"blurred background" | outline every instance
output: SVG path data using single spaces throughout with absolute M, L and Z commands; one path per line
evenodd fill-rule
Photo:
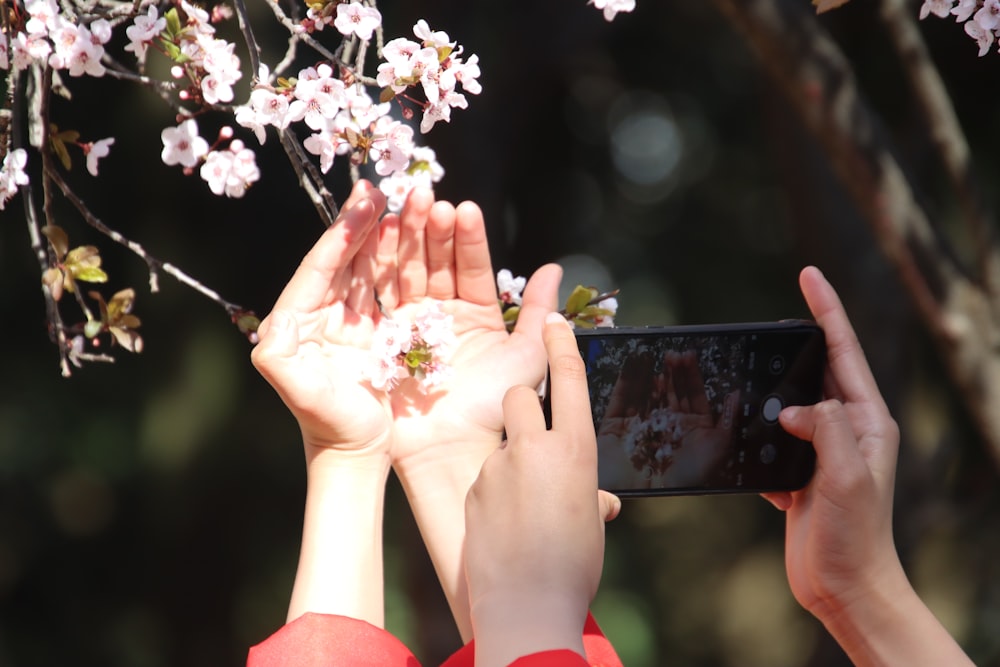
M 723 2 L 672 3 L 644 0 L 610 24 L 583 1 L 538 3 L 382 0 L 387 36 L 407 36 L 419 17 L 481 57 L 483 93 L 427 135 L 447 173 L 437 189 L 439 198 L 478 201 L 486 212 L 495 266 L 526 276 L 547 260 L 564 264 L 567 289 L 578 283 L 621 289 L 618 323 L 639 325 L 767 320 L 808 316 L 795 282 L 803 265 L 818 264 L 839 290 L 902 433 L 896 511 L 896 541 L 914 585 L 979 665 L 1000 665 L 1000 497 L 997 462 L 913 302 L 823 149 L 763 68 Z M 111 279 L 103 292 L 134 286 L 146 351 L 60 375 L 57 350 L 47 336 L 37 261 L 31 252 L 20 197 L 0 217 L 0 664 L 152 667 L 242 665 L 248 648 L 282 626 L 297 558 L 305 483 L 300 439 L 293 418 L 249 363 L 250 346 L 219 307 L 163 274 L 160 293 L 149 294 L 144 262 L 95 233 L 57 196 L 53 207 L 72 244 L 98 243 Z M 829 666 L 850 664 L 820 626 L 790 596 L 783 568 L 783 516 L 757 496 L 631 499 L 608 529 L 606 567 L 594 612 L 627 666 Z M 219 200 L 202 182 L 160 162 L 160 131 L 174 115 L 152 92 L 106 78 L 67 80 L 74 99 L 53 102 L 54 122 L 89 139 L 116 138 L 98 179 L 87 175 L 78 153 L 68 181 L 103 221 L 221 293 L 263 316 L 322 227 L 272 133 L 257 155 L 264 176 L 241 200 Z M 853 2 L 817 17 L 807 0 L 759 1 L 799 16 L 839 46 L 920 204 L 946 237 L 951 207 L 935 147 L 889 40 L 878 2 Z M 918 24 L 971 148 L 983 209 L 991 214 L 996 202 L 1000 53 L 978 58 L 976 45 L 953 21 L 930 18 Z M 460 645 L 415 525 L 393 478 L 386 527 L 387 624 L 429 665 L 437 664 Z M 285 49 L 265 3 L 251 3 L 265 62 L 279 60 Z M 349 185 L 336 166 L 328 182 L 341 201 Z M 211 113 L 199 120 L 204 137 L 226 121 Z M 249 68 L 245 65 L 236 100 L 246 99 Z M 239 43 L 234 21 L 221 31 Z

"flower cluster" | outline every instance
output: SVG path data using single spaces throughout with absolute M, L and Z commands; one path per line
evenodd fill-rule
M 635 469 L 648 471 L 650 475 L 664 473 L 673 463 L 674 452 L 682 448 L 684 433 L 681 416 L 666 408 L 656 408 L 644 419 L 635 418 L 629 421 L 623 440 L 623 447 Z
M 450 376 L 451 370 L 448 361 L 457 342 L 452 328 L 453 317 L 443 312 L 440 302 L 431 300 L 425 303 L 412 322 L 404 322 L 387 317 L 381 319 L 374 333 L 366 376 L 375 389 L 389 391 L 407 377 L 413 377 L 419 384 L 420 390 L 426 391 L 438 385 Z
M 33 63 L 43 63 L 56 70 L 66 70 L 73 78 L 85 75 L 102 77 L 107 72 L 101 61 L 104 54 L 104 45 L 111 39 L 112 27 L 107 19 L 99 18 L 86 25 L 75 23 L 63 16 L 55 0 L 27 0 L 24 4 L 23 12 L 17 11 L 17 5 L 13 5 L 15 21 L 12 26 L 13 36 L 8 40 L 8 34 L 0 32 L 0 68 L 7 70 L 12 65 L 17 70 L 24 70 Z
M 211 191 L 217 195 L 224 195 L 231 198 L 240 198 L 252 184 L 260 179 L 260 171 L 256 163 L 255 153 L 246 147 L 240 139 L 232 139 L 232 129 L 227 126 L 220 129 L 218 144 L 231 139 L 228 147 L 217 150 L 199 135 L 197 121 L 193 118 L 188 118 L 175 127 L 165 128 L 161 133 L 162 148 L 161 159 L 167 166 L 180 165 L 187 171 L 192 171 L 200 163 L 199 175 L 207 182 Z
M 595 288 L 577 285 L 567 299 L 566 305 L 560 312 L 573 327 L 579 326 L 584 328 L 605 327 L 614 327 L 614 317 L 617 313 L 618 305 L 616 297 L 618 290 L 604 293 Z M 522 276 L 515 277 L 509 269 L 502 269 L 497 274 L 498 301 L 507 330 L 512 331 L 518 318 L 522 302 L 522 292 L 526 285 L 526 279 Z
M 985 55 L 1000 35 L 1000 0 L 924 0 L 920 10 L 919 19 L 924 19 L 932 14 L 940 18 L 955 17 L 956 22 L 963 23 L 966 34 L 975 40 L 979 47 L 979 57 Z
M 444 172 L 431 149 L 415 145 L 413 127 L 391 116 L 394 100 L 402 106 L 404 121 L 415 113 L 407 104 L 415 104 L 421 109 L 420 131 L 427 134 L 438 121 L 450 121 L 452 108 L 466 108 L 468 104 L 464 93 L 480 93 L 478 56 L 461 59 L 462 48 L 441 31 L 432 31 L 422 18 L 412 29 L 419 42 L 402 37 L 385 43 L 375 83 L 383 89 L 377 101 L 371 98 L 354 73 L 325 63 L 299 70 L 297 78 L 269 83 L 270 73 L 263 67 L 247 104 L 236 109 L 236 122 L 254 132 L 259 142 L 264 143 L 268 125 L 282 130 L 295 122 L 302 122 L 313 132 L 303 143 L 305 149 L 318 157 L 323 174 L 332 167 L 335 157 L 347 155 L 353 165 L 374 163 L 375 173 L 383 177 L 378 186 L 388 196 L 390 210 L 399 211 L 407 193 L 416 185 L 428 186 L 440 180 Z M 312 5 L 305 27 L 313 31 L 332 23 L 344 36 L 355 35 L 366 41 L 382 21 L 377 11 L 354 2 Z M 425 101 L 419 103 L 409 89 L 419 88 Z
M 587 4 L 591 4 L 596 8 L 602 10 L 605 20 L 611 22 L 619 12 L 626 13 L 633 11 L 636 5 L 635 0 L 589 0 Z

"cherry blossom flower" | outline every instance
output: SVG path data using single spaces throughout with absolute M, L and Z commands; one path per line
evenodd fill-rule
M 968 20 L 978 8 L 978 0 L 959 0 L 958 4 L 951 12 L 956 18 L 956 22 L 964 22 Z
M 294 99 L 288 104 L 287 115 L 289 122 L 302 121 L 312 130 L 319 130 L 325 126 L 326 120 L 331 119 L 343 108 L 348 105 L 348 97 L 343 82 L 332 77 L 332 68 L 324 64 L 316 68 L 310 68 L 300 71 L 298 80 L 293 93 Z
M 436 49 L 443 47 L 452 47 L 453 45 L 447 33 L 443 31 L 432 31 L 425 19 L 419 19 L 413 27 L 414 35 L 421 39 L 423 45 Z
M 602 310 L 611 312 L 610 315 L 599 314 L 594 317 L 594 322 L 597 327 L 614 327 L 614 317 L 618 308 L 618 303 L 617 299 L 613 297 L 609 297 L 598 302 L 597 307 Z
M 25 149 L 20 148 L 8 152 L 0 168 L 0 210 L 4 210 L 6 204 L 17 192 L 20 186 L 29 184 L 29 179 L 25 169 L 27 161 L 27 153 Z
M 402 169 L 408 165 L 413 148 L 413 128 L 387 116 L 383 116 L 376 122 L 374 136 L 369 153 L 371 158 L 376 160 L 376 173 L 381 176 L 385 176 Z
M 126 35 L 130 42 L 123 50 L 133 52 L 140 62 L 144 61 L 147 49 L 152 42 L 166 27 L 166 18 L 158 16 L 158 11 L 156 5 L 150 5 L 146 15 L 137 15 L 132 24 L 126 28 Z
M 46 36 L 58 29 L 64 21 L 61 16 L 59 8 L 55 0 L 28 0 L 25 4 L 25 11 L 30 17 L 25 24 L 25 29 L 30 36 Z
M 382 17 L 379 11 L 373 7 L 367 7 L 356 1 L 352 1 L 348 4 L 338 4 L 334 25 L 342 35 L 349 36 L 353 34 L 366 41 L 370 40 L 373 33 L 382 24 Z
M 994 36 L 992 32 L 983 28 L 980 24 L 974 21 L 967 21 L 964 25 L 965 32 L 971 37 L 976 40 L 979 47 L 979 51 L 978 55 L 981 57 L 987 53 L 994 40 Z
M 250 186 L 260 178 L 260 171 L 256 164 L 255 154 L 239 140 L 233 140 L 228 149 L 219 151 L 212 151 L 208 153 L 199 172 L 201 177 L 207 182 L 211 191 L 217 195 L 224 195 L 231 198 L 241 198 Z
M 408 377 L 414 378 L 422 391 L 438 386 L 450 376 L 451 368 L 448 363 L 458 339 L 453 332 L 453 317 L 445 313 L 440 302 L 428 299 L 422 306 L 412 322 L 408 323 L 387 317 L 380 320 L 373 335 L 365 376 L 375 389 L 390 391 Z
M 526 278 L 522 276 L 514 277 L 511 271 L 507 269 L 501 269 L 497 274 L 496 278 L 498 290 L 499 300 L 506 305 L 515 305 L 520 306 L 522 302 L 522 292 L 526 284 Z
M 636 5 L 635 0 L 589 0 L 589 4 L 593 4 L 595 8 L 603 10 L 603 15 L 606 21 L 611 22 L 619 12 L 625 13 L 633 11 Z
M 924 0 L 920 10 L 919 17 L 921 20 L 932 14 L 940 18 L 947 18 L 951 11 L 954 4 L 954 0 Z
M 161 158 L 166 165 L 170 166 L 178 164 L 191 169 L 196 166 L 201 158 L 207 155 L 209 147 L 207 141 L 198 135 L 197 123 L 193 118 L 189 118 L 176 127 L 165 128 L 161 133 L 161 139 L 164 145 Z
M 83 149 L 86 156 L 87 169 L 92 176 L 98 176 L 98 163 L 99 159 L 107 156 L 110 150 L 110 146 L 114 144 L 115 140 L 112 136 L 89 144 L 85 144 Z
M 982 7 L 974 14 L 973 19 L 976 23 L 986 31 L 994 31 L 1000 23 L 1000 0 L 985 0 Z

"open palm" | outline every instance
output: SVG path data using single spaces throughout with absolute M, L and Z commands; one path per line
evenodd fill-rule
M 308 253 L 278 299 L 270 315 L 260 324 L 260 342 L 251 355 L 255 366 L 274 387 L 298 421 L 307 447 L 330 447 L 355 450 L 379 450 L 388 455 L 391 431 L 391 418 L 387 398 L 358 381 L 365 373 L 377 309 L 373 284 L 378 240 L 375 228 L 385 200 L 380 192 L 361 180 L 345 204 L 342 215 Z
M 508 334 L 501 314 L 482 216 L 477 206 L 467 203 L 456 208 L 447 202 L 434 202 L 431 193 L 415 192 L 400 217 L 385 216 L 380 244 L 378 285 L 381 302 L 394 318 L 409 322 L 429 299 L 439 301 L 445 313 L 452 316 L 457 343 L 449 361 L 453 373 L 443 384 L 424 393 L 415 381 L 405 380 L 390 394 L 394 426 L 393 461 L 404 467 L 417 461 L 440 460 L 480 447 L 475 456 L 481 460 L 498 444 L 503 425 L 502 398 L 507 389 L 516 384 L 538 385 L 544 378 L 546 359 L 540 333 L 545 314 L 553 309 L 561 270 L 553 265 L 541 268 L 529 283 L 516 330 Z

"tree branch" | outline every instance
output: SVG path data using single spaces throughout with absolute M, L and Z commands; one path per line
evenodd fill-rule
M 827 156 L 834 171 L 873 230 L 880 249 L 895 268 L 936 345 L 942 360 L 990 451 L 1000 465 L 1000 330 L 990 294 L 967 276 L 940 248 L 941 240 L 916 201 L 908 181 L 877 126 L 873 112 L 861 96 L 846 58 L 804 5 L 763 0 L 713 0 L 720 12 L 743 34 L 765 70 Z

